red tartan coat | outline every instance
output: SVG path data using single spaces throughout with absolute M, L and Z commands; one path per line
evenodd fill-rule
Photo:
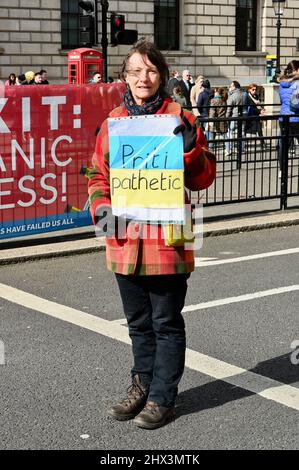
M 144 231 L 149 229 L 149 225 L 131 222 L 127 227 L 126 238 L 119 239 L 115 237 L 106 239 L 106 256 L 108 269 L 114 272 L 126 275 L 132 274 L 137 275 L 155 275 L 188 273 L 194 271 L 194 250 L 185 250 L 184 246 L 178 247 L 165 246 L 161 225 L 156 226 L 157 237 L 146 237 Z M 95 152 L 92 159 L 92 167 L 90 171 L 88 187 L 89 193 L 91 214 L 94 222 L 97 208 L 102 205 L 111 205 L 110 192 L 109 150 L 108 129 L 107 119 L 102 125 L 96 141 Z M 216 170 L 216 162 L 215 157 L 207 148 L 207 143 L 202 129 L 198 127 L 196 146 L 191 152 L 184 154 L 185 175 L 185 186 L 191 190 L 201 190 L 208 187 L 214 181 Z M 181 115 L 182 110 L 180 105 L 167 97 L 157 114 Z M 123 105 L 110 112 L 110 117 L 121 117 L 128 116 L 128 112 Z M 190 112 L 184 110 L 184 114 L 192 125 L 195 123 L 195 116 Z M 134 236 L 129 236 L 132 230 Z

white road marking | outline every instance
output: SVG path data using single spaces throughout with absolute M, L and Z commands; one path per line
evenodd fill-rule
M 122 319 L 118 319 L 111 321 L 111 323 L 116 324 L 122 324 L 120 325 L 126 324 L 126 319 L 124 318 L 120 318 Z
M 200 263 L 203 262 L 215 260 L 219 259 L 216 257 L 200 257 L 198 258 L 194 258 L 197 259 Z
M 4 284 L 0 284 L 0 297 L 25 307 L 48 315 L 53 317 L 73 324 L 78 326 L 104 335 L 113 339 L 116 339 L 126 343 L 131 344 L 130 338 L 124 334 L 125 329 L 121 326 L 113 323 L 109 321 L 67 306 L 59 304 L 55 302 L 44 299 Z
M 186 305 L 182 311 L 183 313 L 193 311 L 206 309 L 239 302 L 247 301 L 264 297 L 268 296 L 277 295 L 299 290 L 299 285 L 289 285 L 291 286 L 286 286 L 247 294 L 231 297 L 219 299 L 192 305 L 187 306 Z M 113 323 L 123 325 L 127 323 L 125 318 L 115 320 L 111 322 Z
M 211 260 L 205 261 L 201 261 L 201 258 L 195 258 L 195 266 L 198 267 L 214 266 L 218 265 L 234 263 L 253 260 L 260 259 L 277 256 L 287 255 L 292 254 L 299 253 L 299 247 L 294 248 L 276 251 L 270 252 L 260 253 L 258 254 L 245 256 L 226 259 L 217 259 L 213 261 Z
M 267 377 L 230 364 L 212 357 L 187 349 L 186 354 L 186 365 L 190 368 L 204 374 L 226 382 L 254 393 L 263 397 L 299 411 L 299 389 L 290 385 L 286 385 Z
M 186 358 L 186 366 L 190 368 L 206 375 L 226 382 L 250 391 L 263 397 L 299 411 L 299 389 L 266 377 L 192 350 L 187 349 Z M 0 297 L 22 306 L 81 327 L 127 344 L 131 344 L 128 334 L 127 328 L 117 324 L 69 307 L 36 296 L 4 284 L 0 284 Z
M 219 299 L 213 301 L 205 302 L 197 304 L 184 307 L 183 312 L 186 312 L 198 310 L 224 305 L 256 299 L 268 296 L 276 295 L 299 290 L 299 285 L 289 285 L 291 286 L 286 286 L 247 294 L 231 297 Z

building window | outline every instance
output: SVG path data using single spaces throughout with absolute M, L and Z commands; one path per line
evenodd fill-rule
M 236 51 L 255 51 L 257 46 L 257 0 L 237 0 L 236 5 Z
M 154 0 L 154 29 L 155 43 L 159 49 L 166 50 L 179 50 L 179 0 Z
M 80 15 L 78 2 L 73 0 L 61 0 L 61 37 L 62 49 L 71 49 L 79 47 L 79 19 Z

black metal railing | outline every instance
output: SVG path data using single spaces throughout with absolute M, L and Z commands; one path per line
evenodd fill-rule
M 204 129 L 208 142 L 209 148 L 215 153 L 217 161 L 217 172 L 215 181 L 212 186 L 204 191 L 190 193 L 192 202 L 200 202 L 206 205 L 213 205 L 279 198 L 281 210 L 287 208 L 288 198 L 299 195 L 299 122 L 295 125 L 293 121 L 294 116 L 277 114 L 271 115 L 248 116 L 243 113 L 243 106 L 241 106 L 237 117 L 221 118 L 197 118 L 198 122 Z M 211 133 L 210 129 L 216 129 L 222 126 L 227 132 L 215 131 Z

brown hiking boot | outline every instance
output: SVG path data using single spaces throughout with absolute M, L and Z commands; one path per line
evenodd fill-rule
M 138 414 L 134 420 L 134 424 L 135 424 L 139 427 L 147 429 L 155 429 L 163 426 L 175 418 L 175 411 L 174 407 L 170 408 L 167 408 L 157 404 L 157 403 L 150 401 L 146 403 L 146 404 L 142 411 Z
M 121 401 L 117 404 L 113 406 L 108 410 L 108 414 L 117 420 L 123 421 L 131 419 L 135 417 L 143 408 L 147 400 L 148 390 L 141 384 L 139 375 L 135 375 L 133 379 L 132 384 L 128 389 L 127 393 L 127 397 Z

